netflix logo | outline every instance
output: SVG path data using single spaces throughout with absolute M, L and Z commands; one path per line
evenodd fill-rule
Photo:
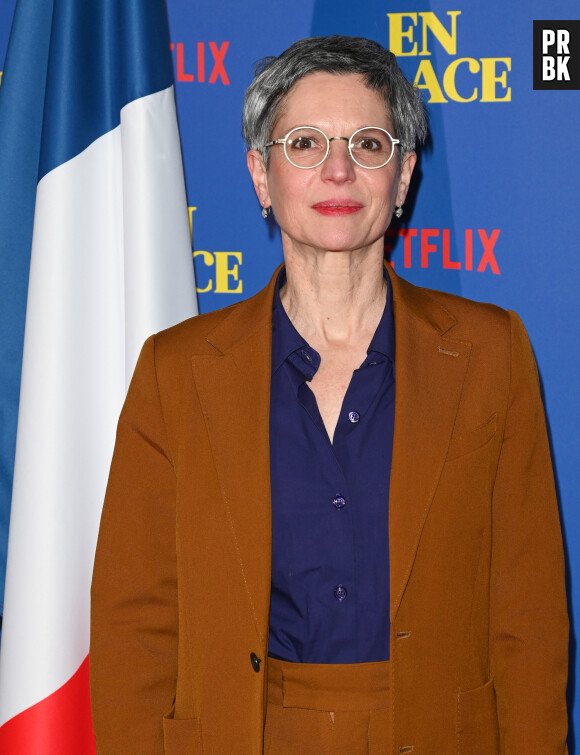
M 490 272 L 497 275 L 501 273 L 495 254 L 495 247 L 501 229 L 494 229 L 489 233 L 483 229 L 465 229 L 462 239 L 456 239 L 454 257 L 451 252 L 451 229 L 424 229 L 402 228 L 397 231 L 392 229 L 388 230 L 385 237 L 385 251 L 388 255 L 392 252 L 396 235 L 403 239 L 403 268 L 415 267 L 428 268 L 436 267 L 452 270 L 475 271 L 479 273 Z M 391 264 L 395 267 L 395 261 L 391 260 Z
M 186 45 L 180 42 L 170 44 L 170 48 L 173 54 L 176 81 L 191 83 L 195 82 L 212 84 L 219 83 L 229 86 L 230 82 L 226 69 L 225 58 L 230 42 L 226 40 L 220 44 L 211 41 L 207 43 L 201 42 Z

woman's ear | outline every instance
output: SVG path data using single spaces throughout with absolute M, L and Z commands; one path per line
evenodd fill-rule
M 404 155 L 401 167 L 396 205 L 402 206 L 406 198 L 412 174 L 417 160 L 417 156 L 415 152 L 409 152 Z
M 270 207 L 270 200 L 268 191 L 267 170 L 262 155 L 258 150 L 249 150 L 247 154 L 247 164 L 257 196 L 262 207 Z

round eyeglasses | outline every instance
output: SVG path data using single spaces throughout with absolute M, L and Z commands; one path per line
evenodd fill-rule
M 329 154 L 330 150 L 330 142 L 336 140 L 345 140 L 348 144 L 348 153 L 355 163 L 364 168 L 373 169 L 384 167 L 393 157 L 395 144 L 399 144 L 399 140 L 392 137 L 390 133 L 381 127 L 363 127 L 354 132 L 350 138 L 342 136 L 329 137 L 320 129 L 310 126 L 299 126 L 288 132 L 285 137 L 271 141 L 263 146 L 268 147 L 283 144 L 285 156 L 291 164 L 298 168 L 314 168 L 322 164 Z

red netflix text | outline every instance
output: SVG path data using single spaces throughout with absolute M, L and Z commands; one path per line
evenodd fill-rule
M 500 271 L 494 250 L 501 229 L 494 229 L 489 233 L 483 229 L 465 229 L 463 239 L 457 239 L 455 257 L 451 256 L 450 229 L 422 229 L 402 228 L 397 231 L 388 229 L 385 239 L 385 251 L 390 254 L 394 248 L 394 235 L 403 238 L 403 264 L 404 268 L 419 267 L 426 268 L 438 266 L 445 269 L 484 272 L 488 270 L 499 276 Z M 391 264 L 395 267 L 395 260 L 391 260 Z M 396 252 L 396 258 L 400 259 Z
M 176 82 L 197 82 L 202 83 L 206 82 L 211 84 L 219 82 L 228 86 L 230 82 L 225 66 L 225 58 L 230 42 L 226 40 L 219 45 L 211 40 L 208 44 L 202 41 L 187 47 L 181 42 L 170 44 L 170 48 L 174 55 Z

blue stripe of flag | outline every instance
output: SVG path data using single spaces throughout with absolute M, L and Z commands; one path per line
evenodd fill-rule
M 48 68 L 39 180 L 51 170 L 77 155 L 99 137 L 115 128 L 120 122 L 120 111 L 129 102 L 169 87 L 174 82 L 169 46 L 169 34 L 165 0 L 54 0 L 54 7 Z
M 16 433 L 30 255 L 44 106 L 46 76 L 53 1 L 20 0 L 16 5 L 0 91 L 0 614 L 3 606 L 4 582 Z

